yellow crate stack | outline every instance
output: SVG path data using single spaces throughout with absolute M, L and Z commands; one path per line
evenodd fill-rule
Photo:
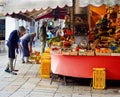
M 43 53 L 41 57 L 41 61 L 45 59 L 51 60 L 51 56 L 50 53 Z
M 105 68 L 93 68 L 93 88 L 96 89 L 104 89 L 106 85 L 106 73 Z
M 50 53 L 50 48 L 48 47 L 45 52 L 46 53 Z
M 45 78 L 50 78 L 51 66 L 51 56 L 49 52 L 46 52 L 42 54 L 41 58 L 41 62 L 40 73 L 40 77 Z
M 42 59 L 40 70 L 40 76 L 43 78 L 49 78 L 50 76 L 51 67 L 50 69 L 51 64 L 51 60 L 45 59 L 43 61 Z

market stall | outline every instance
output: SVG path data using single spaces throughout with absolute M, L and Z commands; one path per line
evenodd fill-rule
M 118 8 L 117 13 L 116 11 L 114 15 L 114 11 L 110 12 L 110 10 L 106 11 L 107 12 L 107 17 L 102 17 L 100 21 L 95 25 L 95 29 L 91 31 L 95 32 L 95 36 L 91 43 L 87 43 L 89 42 L 85 40 L 78 44 L 75 43 L 74 34 L 71 30 L 72 29 L 68 29 L 66 30 L 70 30 L 65 33 L 71 32 L 70 33 L 72 32 L 72 34 L 67 35 L 64 37 L 57 37 L 52 40 L 48 41 L 51 47 L 51 69 L 53 73 L 67 76 L 80 77 L 88 78 L 92 78 L 92 72 L 93 68 L 101 68 L 101 67 L 106 69 L 107 76 L 107 80 L 108 79 L 120 80 L 119 70 L 120 70 L 119 60 L 120 58 L 120 45 L 119 47 L 120 40 L 120 36 L 119 32 L 120 32 L 119 28 L 120 18 L 119 12 L 120 8 Z M 104 4 L 112 7 L 108 8 L 113 8 L 113 5 L 117 5 L 116 4 L 120 5 L 120 0 L 85 0 L 36 0 L 32 0 L 28 1 L 22 0 L 18 4 L 18 0 L 7 0 L 6 4 L 4 5 L 4 9 L 2 10 L 4 14 L 8 14 L 24 12 L 35 10 L 51 8 L 54 9 L 58 6 L 61 8 L 65 6 L 66 5 L 71 7 L 73 5 L 73 1 L 78 1 L 77 4 L 79 1 L 79 7 L 84 7 L 89 5 L 90 4 L 94 6 L 100 6 Z M 81 30 L 84 32 L 85 30 L 87 33 L 89 27 L 88 22 L 88 14 L 86 14 L 87 19 L 84 20 L 84 14 L 79 17 L 75 18 L 76 24 L 80 24 L 79 28 L 80 26 L 81 28 L 81 22 L 84 24 L 86 20 L 87 22 L 86 28 L 83 27 Z M 74 22 L 71 23 L 73 24 L 68 24 L 73 26 Z M 80 33 L 80 29 L 76 29 L 79 31 Z M 74 20 L 73 18 L 70 20 Z M 87 32 L 86 30 L 87 27 Z
M 60 75 L 76 77 L 83 78 L 93 78 L 93 69 L 96 68 L 105 68 L 106 72 L 106 79 L 116 80 L 120 80 L 119 69 L 120 71 L 119 59 L 120 61 L 120 46 L 119 42 L 120 38 L 119 36 L 120 30 L 120 22 L 118 23 L 120 16 L 118 10 L 119 12 L 119 6 L 115 6 L 113 7 L 106 7 L 106 11 L 104 15 L 97 21 L 94 28 L 93 29 L 94 37 L 92 41 L 88 42 L 85 40 L 78 44 L 76 44 L 75 39 L 72 37 L 67 37 L 69 38 L 63 37 L 62 36 L 61 40 L 52 40 L 51 51 L 51 69 L 54 74 L 60 74 Z

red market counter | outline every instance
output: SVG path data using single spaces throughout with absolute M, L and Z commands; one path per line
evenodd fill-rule
M 93 68 L 105 68 L 106 70 L 106 79 L 116 80 L 120 80 L 120 56 L 73 56 L 69 55 L 71 56 L 63 55 L 57 55 L 51 54 L 51 69 L 54 74 L 58 74 L 66 76 L 78 77 L 83 78 L 92 78 L 93 72 Z

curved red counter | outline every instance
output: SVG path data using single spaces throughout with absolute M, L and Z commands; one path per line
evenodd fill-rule
M 93 70 L 93 68 L 105 68 L 106 70 L 106 78 L 109 79 L 116 80 L 120 80 L 120 56 L 75 56 L 57 55 L 51 54 L 51 69 L 53 73 L 62 75 L 67 76 L 77 77 L 84 78 L 92 78 Z

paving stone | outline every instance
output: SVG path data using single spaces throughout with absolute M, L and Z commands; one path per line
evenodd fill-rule
M 73 93 L 73 87 L 71 86 L 59 86 L 56 92 L 59 93 L 66 93 L 70 94 Z
M 29 92 L 23 91 L 19 92 L 16 92 L 10 96 L 8 97 L 26 97 Z
M 55 92 L 57 89 L 57 87 L 55 86 L 41 85 L 37 85 L 35 89 L 37 91 L 38 90 L 44 92 L 44 91 L 51 92 Z
M 39 94 L 31 94 L 26 97 L 55 97 L 52 95 L 41 94 L 37 93 Z
M 57 93 L 53 96 L 56 97 L 72 97 L 72 94 L 66 93 Z
M 42 91 L 37 92 L 39 91 L 32 91 L 29 95 L 32 97 L 32 94 L 34 96 L 38 95 L 42 97 L 53 97 L 54 93 L 54 92 Z
M 4 92 L 0 92 L 0 97 L 10 97 L 8 96 L 12 93 Z

